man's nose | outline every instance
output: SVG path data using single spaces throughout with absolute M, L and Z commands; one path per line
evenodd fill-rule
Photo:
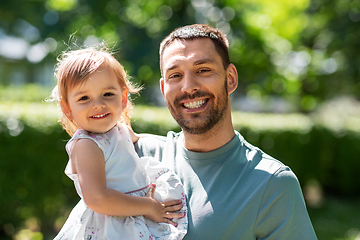
M 192 94 L 200 89 L 200 85 L 195 75 L 191 73 L 185 73 L 181 82 L 182 82 L 181 91 L 184 93 Z

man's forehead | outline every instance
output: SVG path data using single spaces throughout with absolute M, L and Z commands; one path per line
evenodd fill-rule
M 207 38 L 199 38 L 195 39 L 191 39 L 181 40 L 176 39 L 169 45 L 165 49 L 163 55 L 163 62 L 166 66 L 170 62 L 181 60 L 197 58 L 208 58 L 212 54 L 217 54 L 214 46 L 211 40 Z
M 172 48 L 182 48 L 187 49 L 185 48 L 190 48 L 194 45 L 198 45 L 210 47 L 208 46 L 214 46 L 214 45 L 211 39 L 207 38 L 195 38 L 193 39 L 176 39 L 174 40 L 170 43 L 167 46 L 164 50 L 164 53 L 168 50 Z

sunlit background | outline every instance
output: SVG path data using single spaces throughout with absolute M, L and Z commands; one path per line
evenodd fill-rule
M 62 224 L 67 215 L 78 199 L 71 182 L 63 173 L 67 158 L 64 148 L 65 141 L 68 137 L 57 123 L 57 111 L 55 105 L 43 102 L 55 85 L 53 70 L 57 57 L 65 50 L 106 41 L 135 82 L 144 86 L 144 90 L 135 98 L 134 129 L 163 135 L 169 130 L 180 130 L 166 110 L 158 85 L 160 76 L 158 58 L 159 44 L 164 37 L 177 27 L 195 23 L 206 23 L 219 29 L 228 36 L 230 44 L 230 58 L 237 68 L 239 75 L 239 87 L 231 96 L 235 127 L 252 143 L 289 165 L 297 175 L 302 186 L 313 223 L 319 239 L 360 239 L 360 208 L 358 174 L 360 167 L 360 0 L 139 0 L 0 0 L 0 239 L 51 239 Z

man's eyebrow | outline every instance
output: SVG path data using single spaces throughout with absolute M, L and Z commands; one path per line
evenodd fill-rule
M 194 65 L 199 65 L 209 63 L 216 64 L 216 61 L 214 59 L 210 58 L 205 58 L 197 60 L 194 62 Z
M 216 64 L 216 61 L 214 59 L 210 58 L 201 58 L 203 59 L 199 59 L 195 61 L 193 65 L 195 66 L 198 65 L 209 63 Z M 179 64 L 175 63 L 171 65 L 165 69 L 165 72 L 170 71 L 177 68 Z
M 165 69 L 165 72 L 170 71 L 177 68 L 178 66 L 178 64 L 173 64 L 171 65 Z

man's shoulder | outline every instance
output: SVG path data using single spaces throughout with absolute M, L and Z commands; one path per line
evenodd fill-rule
M 289 167 L 279 160 L 271 156 L 265 152 L 261 149 L 253 145 L 246 141 L 240 133 L 236 132 L 236 134 L 239 139 L 241 144 L 240 145 L 242 149 L 241 149 L 248 163 L 253 166 L 254 169 L 264 171 L 272 175 L 282 171 L 291 171 Z
M 176 140 L 178 137 L 180 133 L 176 133 L 172 131 L 167 132 L 167 136 L 163 136 L 152 134 L 138 134 L 140 137 L 137 143 L 140 146 L 149 146 L 160 145 L 164 145 L 168 139 L 172 139 Z
M 136 144 L 137 148 L 142 149 L 146 149 L 159 148 L 159 147 L 163 148 L 166 142 L 166 137 L 164 136 L 155 135 L 151 134 L 140 134 L 140 137 Z
M 140 134 L 140 138 L 135 145 L 135 149 L 139 156 L 156 156 L 161 157 L 162 154 L 166 146 L 170 144 L 175 144 L 180 134 L 181 133 L 176 133 L 171 131 L 169 132 L 168 132 L 167 136 L 163 136 L 151 134 Z
M 166 141 L 166 137 L 164 136 L 157 135 L 153 134 L 138 134 L 140 137 L 138 141 L 138 143 L 144 143 L 154 141 L 158 142 L 162 142 Z

